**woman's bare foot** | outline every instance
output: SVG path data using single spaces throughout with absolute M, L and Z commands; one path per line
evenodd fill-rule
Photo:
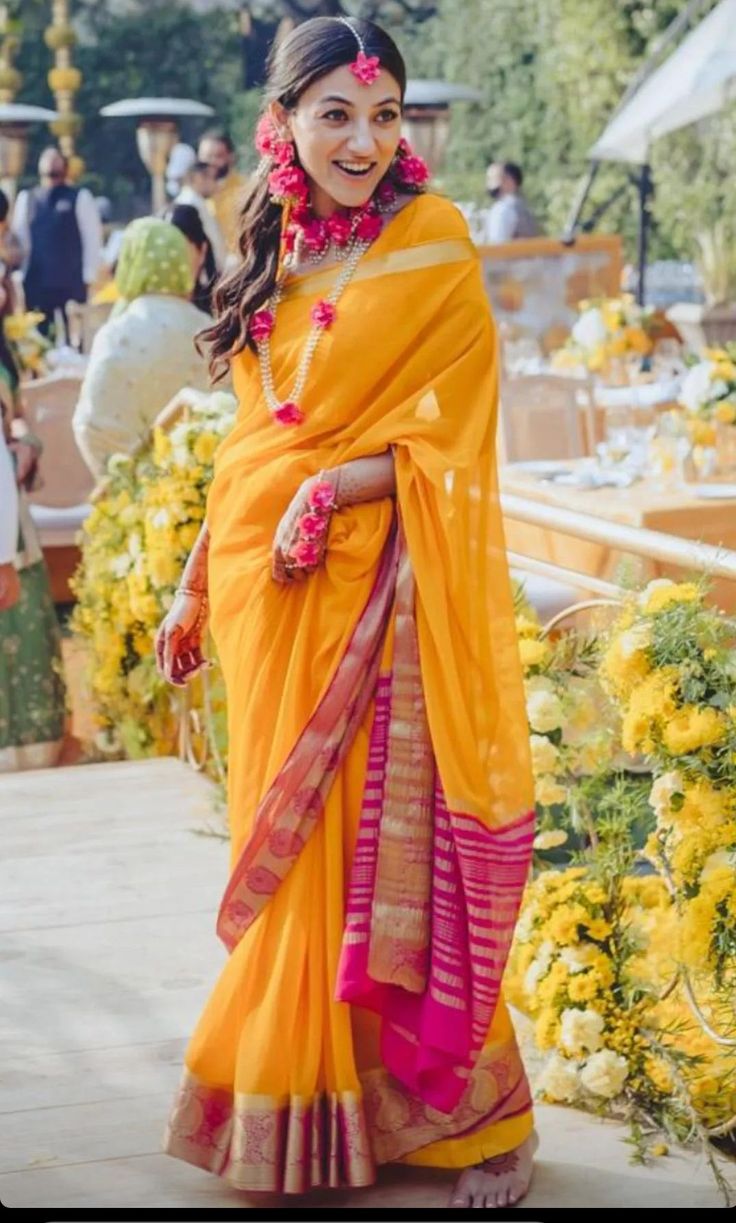
M 531 1181 L 534 1155 L 540 1143 L 535 1131 L 516 1149 L 503 1155 L 491 1158 L 478 1165 L 470 1166 L 462 1172 L 448 1205 L 455 1208 L 495 1208 L 513 1206 L 521 1200 L 527 1192 Z

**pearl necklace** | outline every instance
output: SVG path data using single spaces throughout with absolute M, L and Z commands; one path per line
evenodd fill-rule
M 336 317 L 336 305 L 355 273 L 359 260 L 372 243 L 368 240 L 353 237 L 348 245 L 343 266 L 330 293 L 311 309 L 312 327 L 301 356 L 291 394 L 283 401 L 279 399 L 274 385 L 270 345 L 270 339 L 275 321 L 275 312 L 283 297 L 285 277 L 291 267 L 297 264 L 299 256 L 296 250 L 284 260 L 284 274 L 277 284 L 266 309 L 253 316 L 251 331 L 256 342 L 262 384 L 266 402 L 274 418 L 282 425 L 297 425 L 303 422 L 304 414 L 300 406 L 313 358 L 322 334 L 331 326 Z

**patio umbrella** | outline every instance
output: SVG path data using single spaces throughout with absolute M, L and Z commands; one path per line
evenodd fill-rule
M 736 97 L 736 0 L 722 0 L 685 39 L 677 49 L 647 80 L 613 119 L 591 150 L 590 156 L 597 160 L 610 160 L 641 164 L 648 162 L 650 145 L 657 138 L 715 114 Z

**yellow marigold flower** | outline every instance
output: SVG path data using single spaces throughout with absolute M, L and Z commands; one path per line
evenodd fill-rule
M 671 603 L 680 602 L 691 602 L 697 600 L 701 597 L 701 593 L 696 583 L 674 583 L 656 587 L 649 593 L 644 606 L 645 613 L 650 615 L 658 613 Z
M 714 745 L 722 739 L 726 730 L 726 722 L 721 712 L 708 706 L 703 707 L 692 705 L 684 706 L 671 718 L 666 722 L 662 729 L 662 738 L 665 748 L 674 755 L 688 754 L 703 748 Z
M 154 429 L 153 457 L 154 461 L 157 466 L 164 466 L 169 458 L 172 449 L 170 436 L 160 428 Z
M 545 924 L 544 933 L 553 943 L 564 945 L 578 941 L 578 927 L 585 922 L 588 916 L 582 905 L 578 904 L 573 904 L 558 909 L 554 912 Z
M 714 347 L 705 347 L 703 350 L 703 355 L 705 359 L 716 363 L 730 360 L 728 353 L 724 348 Z
M 540 636 L 542 626 L 536 621 L 527 615 L 521 614 L 515 617 L 515 624 L 517 635 L 521 638 L 536 638 Z
M 568 986 L 568 993 L 572 1002 L 586 1002 L 591 1001 L 602 991 L 599 980 L 594 973 L 587 972 L 572 976 Z
M 634 326 L 625 327 L 624 337 L 627 348 L 643 355 L 647 355 L 652 351 L 653 345 L 652 341 L 643 328 Z
M 221 439 L 218 435 L 208 431 L 203 431 L 196 438 L 193 449 L 194 456 L 198 463 L 207 465 L 212 463 L 213 457 Z
M 715 362 L 710 375 L 712 381 L 722 380 L 728 382 L 736 379 L 736 365 L 727 355 L 725 359 L 721 359 Z
M 720 423 L 733 424 L 736 420 L 736 403 L 729 401 L 721 401 L 715 405 L 714 412 L 714 419 Z
M 545 641 L 526 638 L 522 638 L 518 643 L 520 656 L 523 668 L 526 669 L 543 664 L 548 659 L 550 652 L 549 644 Z
M 612 931 L 611 924 L 606 920 L 602 918 L 596 918 L 592 919 L 588 918 L 584 924 L 587 926 L 588 933 L 591 938 L 600 941 L 602 941 L 609 937 Z

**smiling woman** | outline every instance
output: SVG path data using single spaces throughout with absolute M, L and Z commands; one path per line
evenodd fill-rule
M 534 1140 L 529 1088 L 501 991 L 501 979 L 531 855 L 533 791 L 523 688 L 494 471 L 498 350 L 476 251 L 455 205 L 425 190 L 426 168 L 399 135 L 406 74 L 399 51 L 384 31 L 367 22 L 321 18 L 298 26 L 276 49 L 255 141 L 263 159 L 241 221 L 242 264 L 216 293 L 217 321 L 206 334 L 215 364 L 231 364 L 239 406 L 235 426 L 218 451 L 204 526 L 157 639 L 159 667 L 171 682 L 183 685 L 202 665 L 203 624 L 209 613 L 228 692 L 231 873 L 220 908 L 217 931 L 230 953 L 187 1049 L 181 1091 L 171 1114 L 165 1149 L 246 1189 L 302 1193 L 316 1186 L 370 1185 L 379 1163 L 402 1162 L 463 1170 L 450 1206 L 504 1207 L 521 1199 L 530 1182 Z

